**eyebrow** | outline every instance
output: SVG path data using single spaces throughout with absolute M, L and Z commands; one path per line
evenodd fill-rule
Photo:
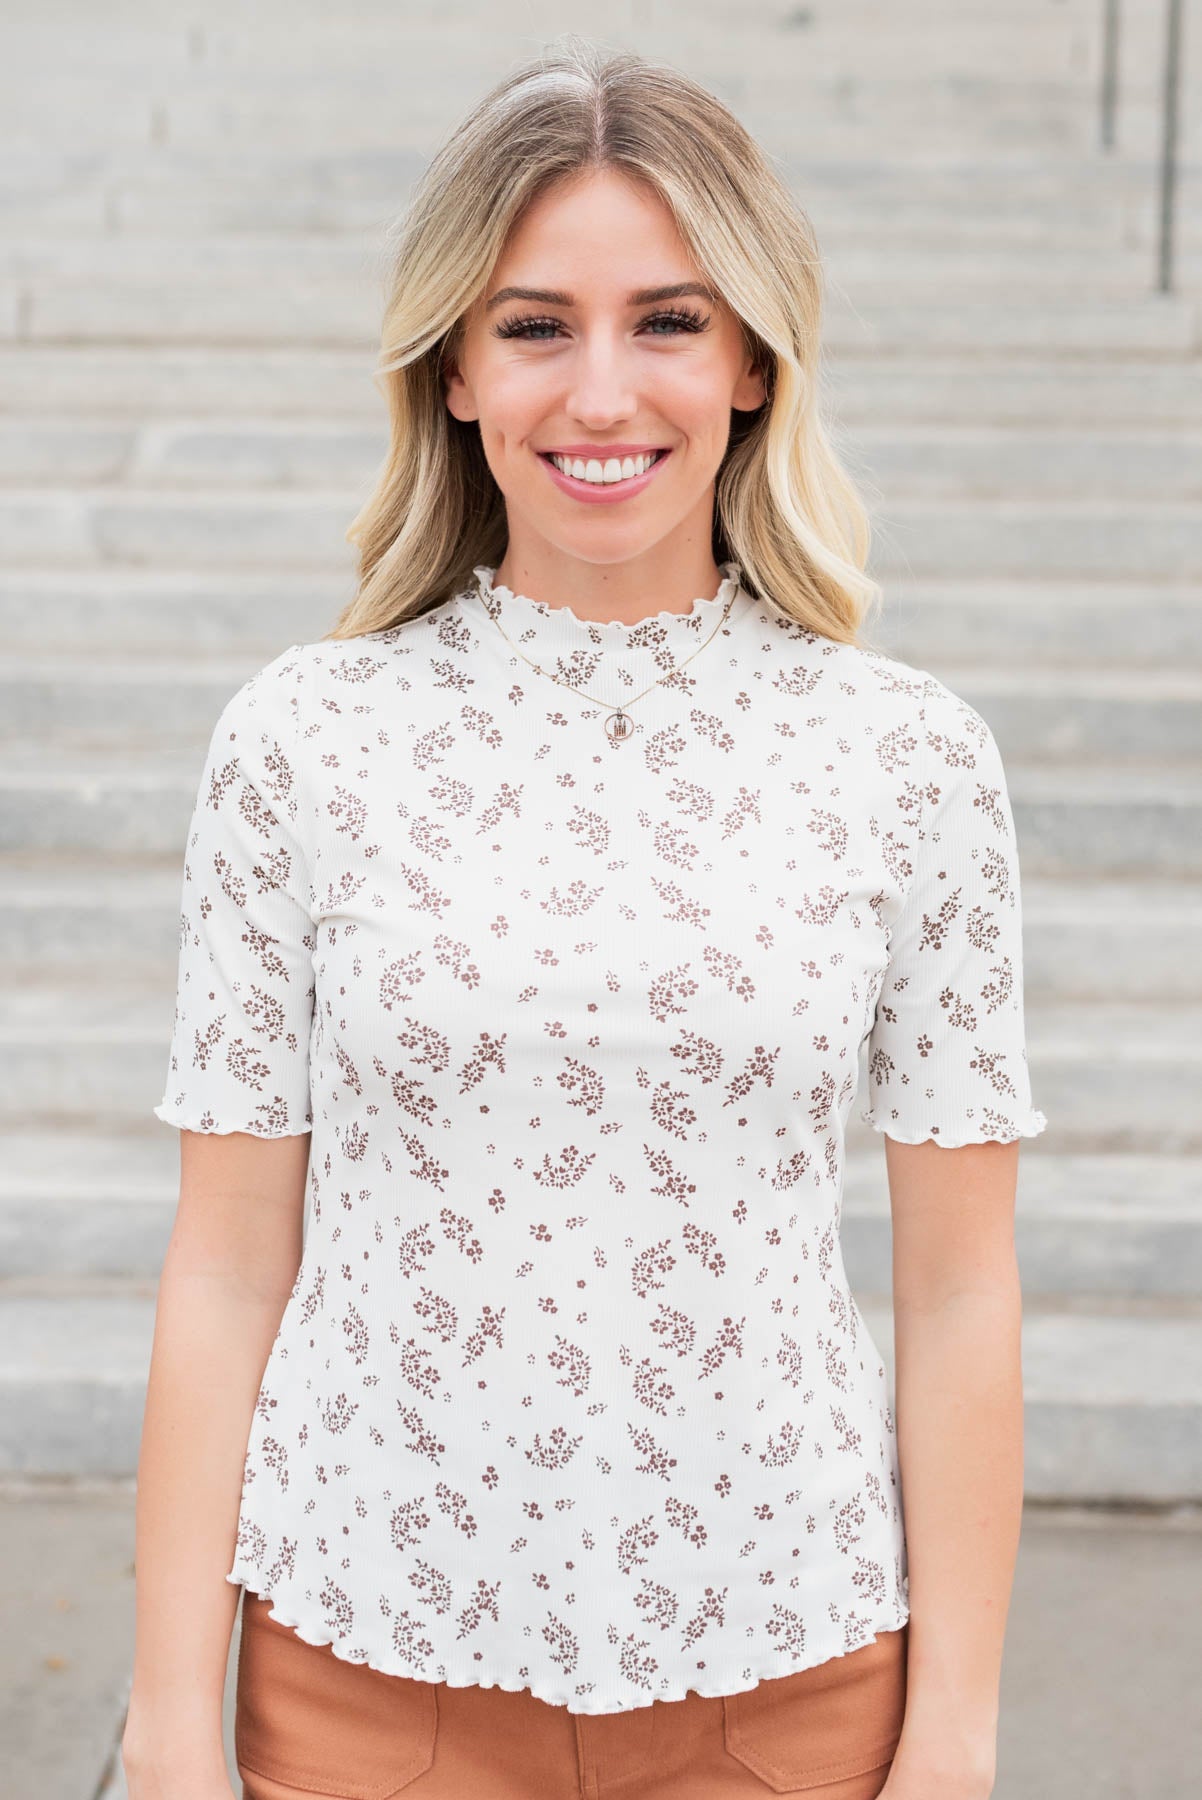
M 638 290 L 628 295 L 627 306 L 635 307 L 688 296 L 697 296 L 716 303 L 718 296 L 712 289 L 698 282 L 684 282 Z M 517 286 L 510 286 L 501 289 L 488 301 L 485 310 L 489 312 L 508 301 L 521 300 L 572 308 L 576 303 L 569 294 L 560 290 L 546 290 Z

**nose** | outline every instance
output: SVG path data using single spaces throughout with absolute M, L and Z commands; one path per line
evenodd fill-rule
M 579 350 L 572 360 L 569 390 L 565 398 L 566 410 L 590 430 L 599 431 L 621 420 L 635 416 L 638 410 L 638 398 L 634 389 L 630 362 L 621 343 L 605 333 L 594 333 L 582 339 Z

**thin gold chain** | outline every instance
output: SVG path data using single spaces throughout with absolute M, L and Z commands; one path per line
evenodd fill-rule
M 628 717 L 628 710 L 656 687 L 672 680 L 705 649 L 726 623 L 740 590 L 740 583 L 737 577 L 733 579 L 732 592 L 721 617 L 711 633 L 698 648 L 665 675 L 658 678 L 631 700 L 615 706 L 564 680 L 535 662 L 512 639 L 485 603 L 485 610 L 505 639 L 536 673 L 545 676 L 556 684 L 604 708 L 609 715 L 605 722 L 605 729 L 612 742 L 622 742 L 632 734 L 633 727 Z M 477 577 L 477 588 L 483 605 L 484 599 L 483 582 Z M 611 720 L 616 728 L 611 731 Z

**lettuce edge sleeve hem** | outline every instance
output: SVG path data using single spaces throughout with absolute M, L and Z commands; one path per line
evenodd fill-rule
M 274 1129 L 263 1126 L 261 1122 L 249 1121 L 241 1125 L 219 1124 L 207 1115 L 188 1112 L 165 1101 L 151 1108 L 153 1115 L 169 1125 L 208 1135 L 223 1135 L 246 1134 L 266 1139 L 271 1139 L 311 1134 L 312 1126 L 311 1122 L 303 1126 Z
M 1010 1129 L 1004 1132 L 968 1126 L 961 1128 L 959 1135 L 952 1137 L 934 1132 L 930 1129 L 907 1132 L 897 1127 L 887 1119 L 878 1116 L 871 1109 L 860 1112 L 860 1118 L 874 1130 L 904 1144 L 917 1144 L 931 1141 L 946 1149 L 987 1142 L 1011 1142 L 1021 1138 L 1037 1136 L 1047 1128 L 1048 1120 L 1042 1112 L 1034 1109 L 1024 1116 L 1022 1122 L 1012 1122 Z
M 692 1691 L 704 1699 L 753 1690 L 761 1682 L 788 1673 L 793 1674 L 860 1649 L 885 1632 L 902 1628 L 911 1616 L 907 1599 L 896 1600 L 883 1606 L 879 1616 L 867 1622 L 866 1634 L 857 1644 L 833 1643 L 782 1672 L 779 1663 L 755 1668 L 755 1681 L 743 1688 L 718 1687 L 704 1690 L 691 1682 L 675 1684 L 672 1689 L 618 1710 L 637 1711 L 657 1700 L 669 1701 L 682 1700 Z M 346 1656 L 339 1640 L 332 1637 L 322 1621 L 315 1626 L 320 1635 L 310 1637 L 311 1623 L 295 1615 L 288 1607 L 277 1608 L 275 1595 L 255 1585 L 254 1573 L 239 1561 L 224 1579 L 271 1603 L 270 1618 L 294 1631 L 305 1642 L 318 1647 L 329 1646 L 340 1660 L 369 1666 L 386 1673 L 429 1681 L 395 1654 L 386 1653 L 364 1658 Z M 454 1688 L 476 1686 L 513 1692 L 524 1691 L 552 1705 L 565 1707 L 569 1713 L 607 1714 L 609 1708 L 580 1703 L 590 1698 L 549 1684 L 505 1678 L 494 1663 L 495 1680 L 484 1680 L 481 1665 L 465 1662 L 438 1679 L 436 1684 Z

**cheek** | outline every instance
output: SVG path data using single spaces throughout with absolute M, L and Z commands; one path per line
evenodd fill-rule
M 503 366 L 484 371 L 477 388 L 483 431 L 503 453 L 515 438 L 519 439 L 536 428 L 549 407 L 548 382 L 539 369 Z
M 702 443 L 712 438 L 724 440 L 729 431 L 732 382 L 728 369 L 705 359 L 690 361 L 680 358 L 655 384 L 654 403 L 663 416 L 694 441 Z

